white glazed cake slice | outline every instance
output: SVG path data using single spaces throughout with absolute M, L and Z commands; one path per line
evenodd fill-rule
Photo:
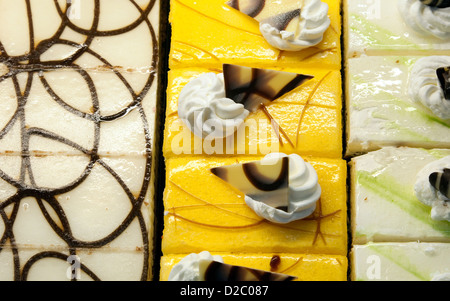
M 405 241 L 450 242 L 450 228 L 448 201 L 436 199 L 434 204 L 430 206 L 426 198 L 419 196 L 425 194 L 427 184 L 429 189 L 432 189 L 427 177 L 432 173 L 422 171 L 426 167 L 441 166 L 449 168 L 450 160 L 450 149 L 442 149 L 424 150 L 426 149 L 399 147 L 401 148 L 387 147 L 352 159 L 350 163 L 351 169 L 351 207 L 352 239 L 354 244 L 363 244 L 367 242 L 396 242 Z M 419 184 L 425 187 L 418 190 L 420 194 L 416 194 L 416 186 Z M 448 211 L 439 211 L 446 207 Z M 442 219 L 446 215 L 447 220 Z
M 377 149 L 383 146 L 406 146 L 430 148 L 450 148 L 450 119 L 442 119 L 436 115 L 446 111 L 450 113 L 450 101 L 444 99 L 436 73 L 431 67 L 450 64 L 450 56 L 432 56 L 428 57 L 406 56 L 366 56 L 362 57 L 349 59 L 347 63 L 346 83 L 347 121 L 347 147 L 346 152 L 348 156 Z M 440 102 L 439 106 L 427 103 L 428 97 L 423 98 L 427 101 L 422 102 L 420 95 L 420 90 L 435 93 Z M 423 77 L 417 70 L 423 70 L 428 73 Z M 429 71 L 421 66 L 430 67 Z
M 135 279 L 141 279 L 143 276 L 143 271 L 147 269 L 147 263 L 144 250 L 134 249 L 107 248 L 81 249 L 74 256 L 68 248 L 49 247 L 46 249 L 31 247 L 23 247 L 17 250 L 5 247 L 0 254 L 0 281 L 69 281 L 73 280 L 82 281 L 127 281 Z M 15 251 L 22 261 L 14 262 Z
M 439 281 L 450 280 L 450 262 L 448 259 L 450 255 L 450 244 L 446 243 L 422 243 L 413 242 L 409 243 L 372 243 L 354 246 L 351 252 L 351 279 L 354 281 Z
M 395 53 L 399 55 L 416 55 L 420 53 L 435 54 L 448 54 L 450 47 L 450 8 L 441 8 L 439 13 L 431 13 L 432 9 L 421 4 L 419 0 L 395 0 L 391 1 L 381 0 L 345 0 L 344 5 L 344 19 L 346 56 L 349 58 L 364 55 L 389 55 Z M 432 33 L 417 28 L 432 27 L 436 27 L 441 31 Z M 423 5 L 421 9 L 417 6 Z
M 0 1 L 0 276 L 1 280 L 73 280 L 66 275 L 67 268 L 74 266 L 81 276 L 80 280 L 147 280 L 152 278 L 154 203 L 154 136 L 158 123 L 156 103 L 158 90 L 160 0 L 69 1 L 32 0 L 28 1 Z M 75 256 L 80 257 L 80 262 L 68 261 Z

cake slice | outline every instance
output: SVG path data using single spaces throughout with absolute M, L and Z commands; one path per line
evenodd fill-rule
M 450 102 L 444 98 L 444 91 L 440 86 L 437 70 L 450 62 L 450 56 L 427 56 L 423 57 L 409 56 L 368 56 L 357 58 L 347 60 L 346 86 L 347 142 L 346 154 L 349 156 L 377 149 L 384 146 L 405 146 L 429 148 L 450 148 L 450 118 Z
M 75 255 L 69 248 L 61 248 L 49 246 L 45 248 L 29 246 L 17 248 L 3 247 L 0 256 L 0 281 L 129 281 L 131 280 L 136 281 L 146 277 L 146 271 L 148 268 L 148 258 L 144 249 L 120 248 L 86 248 L 78 250 Z M 22 260 L 16 261 L 17 256 Z
M 450 251 L 450 244 L 446 243 L 429 243 L 421 242 L 399 243 L 391 242 L 389 243 L 371 243 L 363 245 L 355 245 L 352 250 L 350 259 L 351 263 L 351 280 L 356 281 L 448 281 L 450 278 L 450 265 L 448 258 Z
M 171 48 L 169 56 L 169 65 L 171 69 L 177 68 L 194 67 L 220 68 L 223 63 L 228 63 L 263 68 L 284 67 L 297 65 L 312 66 L 318 66 L 339 70 L 341 62 L 340 53 L 340 37 L 341 33 L 340 8 L 340 1 L 330 0 L 322 1 L 328 5 L 328 15 L 331 23 L 323 35 L 323 40 L 318 44 L 299 51 L 284 51 L 270 45 L 264 37 L 260 30 L 259 22 L 253 18 L 229 5 L 227 0 L 172 0 L 169 19 L 172 27 Z M 315 17 L 319 16 L 315 6 L 310 13 Z M 300 6 L 306 1 L 298 1 Z M 312 27 L 318 26 L 314 23 Z
M 436 182 L 428 178 L 435 172 L 442 172 L 450 163 L 450 149 L 426 149 L 402 147 L 398 148 L 387 147 L 352 159 L 350 164 L 351 168 L 351 212 L 352 234 L 354 244 L 363 244 L 369 242 L 404 242 L 409 241 L 432 242 L 450 242 L 450 216 L 447 211 L 448 198 L 434 186 Z
M 233 254 L 227 253 L 214 253 L 216 257 L 219 255 L 225 264 L 251 268 L 269 272 L 280 273 L 291 276 L 296 277 L 295 281 L 347 281 L 347 269 L 348 261 L 346 256 L 338 255 L 295 254 L 287 253 L 237 253 Z M 174 254 L 172 255 L 166 255 L 161 258 L 161 266 L 160 281 L 166 281 L 169 279 L 169 275 L 175 265 L 189 254 Z
M 450 13 L 450 8 L 438 8 L 426 5 L 424 1 L 415 0 L 376 1 L 368 0 L 346 0 L 344 2 L 345 54 L 346 58 L 358 57 L 364 55 L 426 55 L 430 54 L 439 55 L 447 55 L 450 49 L 450 27 L 448 20 Z M 429 32 L 423 28 L 430 28 Z
M 224 84 L 213 74 L 222 74 L 222 69 L 187 68 L 170 70 L 167 92 L 167 106 L 163 149 L 166 159 L 181 154 L 187 155 L 198 154 L 231 155 L 264 155 L 271 152 L 297 153 L 322 157 L 340 158 L 342 154 L 342 97 L 340 72 L 309 68 L 291 68 L 281 70 L 287 72 L 313 76 L 313 78 L 302 83 L 299 87 L 269 103 L 264 107 L 248 113 L 247 117 L 240 115 L 244 122 L 238 127 L 234 123 L 229 136 L 224 138 L 203 139 L 200 135 L 195 135 L 180 117 L 179 104 L 180 95 L 187 84 L 208 74 L 215 79 L 204 86 L 218 85 L 224 88 Z
M 237 157 L 195 156 L 180 156 L 166 159 L 166 186 L 164 194 L 164 205 L 165 211 L 162 249 L 163 255 L 197 253 L 203 251 L 233 253 L 304 253 L 345 255 L 347 250 L 346 181 L 346 162 L 340 159 L 303 158 L 317 171 L 319 185 L 323 190 L 313 213 L 302 219 L 284 223 L 272 222 L 258 215 L 246 202 L 246 196 L 242 192 L 214 174 L 211 169 L 245 162 L 260 161 L 262 157 L 241 156 Z

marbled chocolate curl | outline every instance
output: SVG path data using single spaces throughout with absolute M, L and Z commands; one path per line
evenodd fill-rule
M 450 0 L 420 0 L 422 3 L 428 6 L 440 8 L 443 8 L 450 7 Z
M 441 172 L 435 172 L 431 174 L 430 173 L 429 180 L 430 184 L 437 190 L 443 194 L 446 198 L 450 200 L 450 169 L 446 168 Z
M 440 85 L 443 91 L 444 98 L 447 100 L 450 100 L 450 66 L 446 67 L 442 67 L 437 69 L 436 72 Z
M 284 274 L 265 271 L 261 270 L 253 269 L 245 267 L 226 264 L 215 261 L 211 261 L 211 262 L 206 269 L 205 274 L 205 281 L 270 281 L 291 281 L 296 279 L 296 277 Z
M 308 80 L 312 79 L 314 76 L 293 73 L 289 72 L 255 68 L 227 64 L 223 64 L 223 69 L 226 97 L 231 99 L 237 103 L 243 104 L 245 108 L 251 112 L 254 112 L 259 109 L 261 104 L 266 104 L 277 99 L 298 87 Z

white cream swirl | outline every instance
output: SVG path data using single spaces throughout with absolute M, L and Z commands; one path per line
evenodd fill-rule
M 262 202 L 257 201 L 248 196 L 244 196 L 247 205 L 254 210 L 257 215 L 275 223 L 288 223 L 292 221 L 302 219 L 312 214 L 316 208 L 316 204 L 321 195 L 321 188 L 318 182 L 318 177 L 317 173 L 311 164 L 304 161 L 298 154 L 292 154 L 288 155 L 281 153 L 272 153 L 265 156 L 262 160 L 262 162 L 271 160 L 282 157 L 289 157 L 289 202 L 287 212 L 270 206 Z
M 197 254 L 195 253 L 191 253 L 185 257 L 173 267 L 168 277 L 168 281 L 204 281 L 204 275 L 201 274 L 200 269 L 200 260 L 216 261 L 222 263 L 223 263 L 222 257 L 218 255 L 211 255 L 208 251 L 204 251 Z
M 202 138 L 208 139 L 223 138 L 233 134 L 244 121 L 250 112 L 241 104 L 235 103 L 232 99 L 226 98 L 225 93 L 224 81 L 222 73 L 218 74 L 212 72 L 203 74 L 187 83 L 180 93 L 178 101 L 178 114 L 180 118 L 189 129 L 196 135 Z
M 445 40 L 450 39 L 450 8 L 438 8 L 429 6 L 422 3 L 418 0 L 398 0 L 398 8 L 405 22 L 416 31 L 425 35 L 430 35 Z
M 416 182 L 414 188 L 415 193 L 418 200 L 424 204 L 431 207 L 431 218 L 434 220 L 446 220 L 450 222 L 450 202 L 441 192 L 436 189 L 430 184 L 429 177 L 433 172 L 442 172 L 444 168 L 450 168 L 450 155 L 439 160 L 434 161 L 426 165 L 417 175 Z
M 281 50 L 292 51 L 298 51 L 319 44 L 323 39 L 324 32 L 327 30 L 331 22 L 328 16 L 328 12 L 329 8 L 327 4 L 319 0 L 305 0 L 302 8 L 301 8 L 299 25 L 296 32 L 281 30 L 281 31 L 267 23 L 261 22 L 260 25 L 260 30 L 264 37 L 270 45 Z
M 450 56 L 428 56 L 417 60 L 410 74 L 409 87 L 409 92 L 414 101 L 421 103 L 426 107 L 430 109 L 433 114 L 444 120 L 450 119 L 450 101 L 446 100 L 438 79 L 436 72 L 437 68 L 450 66 Z

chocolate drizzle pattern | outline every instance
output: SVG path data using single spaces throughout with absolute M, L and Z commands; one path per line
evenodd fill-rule
M 450 100 L 450 66 L 446 67 L 444 67 L 438 68 L 436 72 L 437 74 L 438 79 L 443 92 L 444 97 L 446 100 Z
M 419 0 L 424 4 L 432 7 L 443 8 L 450 7 L 450 0 Z
M 444 167 L 443 172 L 435 172 L 431 174 L 430 173 L 429 180 L 430 184 L 437 190 L 440 192 L 450 201 L 450 170 L 449 168 L 445 168 Z
M 88 29 L 81 28 L 71 21 L 67 13 L 71 6 L 70 0 L 65 7 L 60 7 L 61 1 L 53 1 L 61 22 L 53 36 L 38 42 L 35 38 L 33 24 L 35 20 L 30 0 L 25 0 L 29 32 L 29 51 L 22 55 L 13 56 L 8 54 L 4 44 L 0 40 L 0 66 L 5 65 L 8 70 L 0 76 L 0 83 L 11 80 L 16 93 L 17 109 L 5 126 L 0 129 L 0 140 L 6 136 L 16 124 L 20 125 L 21 150 L 19 155 L 21 159 L 20 179 L 15 179 L 0 168 L 0 178 L 15 188 L 16 193 L 4 200 L 0 200 L 0 218 L 4 225 L 4 232 L 0 234 L 0 254 L 10 247 L 13 257 L 13 280 L 27 280 L 30 270 L 36 263 L 47 258 L 59 259 L 65 263 L 70 255 L 77 255 L 80 249 L 97 249 L 108 245 L 126 231 L 132 222 L 137 222 L 139 226 L 143 244 L 141 280 L 147 280 L 150 254 L 148 226 L 143 215 L 142 208 L 150 183 L 152 136 L 145 111 L 142 105 L 142 100 L 148 93 L 154 83 L 158 59 L 158 41 L 154 28 L 149 19 L 149 14 L 155 6 L 156 0 L 150 0 L 144 9 L 133 0 L 129 0 L 129 4 L 137 11 L 139 16 L 126 26 L 111 30 L 99 30 L 99 24 L 103 6 L 107 1 L 94 0 L 93 25 Z M 77 238 L 73 232 L 73 228 L 66 213 L 58 200 L 58 195 L 74 190 L 89 178 L 95 166 L 102 166 L 120 186 L 127 196 L 131 205 L 131 209 L 118 226 L 107 235 L 94 241 L 84 241 Z M 139 194 L 135 196 L 120 175 L 99 155 L 99 144 L 102 137 L 100 129 L 104 123 L 116 121 L 133 111 L 137 111 L 145 134 L 145 169 Z M 153 47 L 153 54 L 150 68 L 154 70 L 148 73 L 145 85 L 141 91 L 135 92 L 123 74 L 104 57 L 90 47 L 97 37 L 113 37 L 128 33 L 140 25 L 144 25 L 151 38 L 149 42 Z M 33 136 L 43 137 L 66 145 L 79 152 L 89 160 L 84 170 L 73 182 L 61 187 L 52 188 L 40 187 L 33 176 L 32 155 L 29 148 L 30 140 Z M 41 82 L 52 99 L 67 111 L 92 123 L 94 131 L 94 140 L 91 148 L 86 148 L 78 143 L 53 132 L 37 127 L 27 127 L 25 105 L 30 101 L 32 85 Z M 49 226 L 66 244 L 67 253 L 44 250 L 27 259 L 20 256 L 21 246 L 16 243 L 14 228 L 16 217 L 22 202 L 27 196 L 35 199 Z M 125 85 L 134 100 L 118 112 L 110 115 L 102 115 L 96 83 L 89 73 L 78 65 L 76 61 L 86 55 L 92 56 L 102 63 L 104 68 L 115 75 Z M 46 74 L 56 70 L 70 70 L 80 74 L 89 88 L 92 104 L 92 112 L 83 112 L 70 105 L 58 95 L 46 79 Z M 67 45 L 77 50 L 63 59 L 43 60 L 42 56 L 54 45 Z M 85 38 L 82 44 L 61 38 L 65 29 L 70 29 Z M 80 269 L 93 280 L 101 280 L 89 267 L 82 264 Z M 26 77 L 25 87 L 20 87 L 19 77 Z M 49 207 L 54 210 L 54 214 L 50 214 Z

